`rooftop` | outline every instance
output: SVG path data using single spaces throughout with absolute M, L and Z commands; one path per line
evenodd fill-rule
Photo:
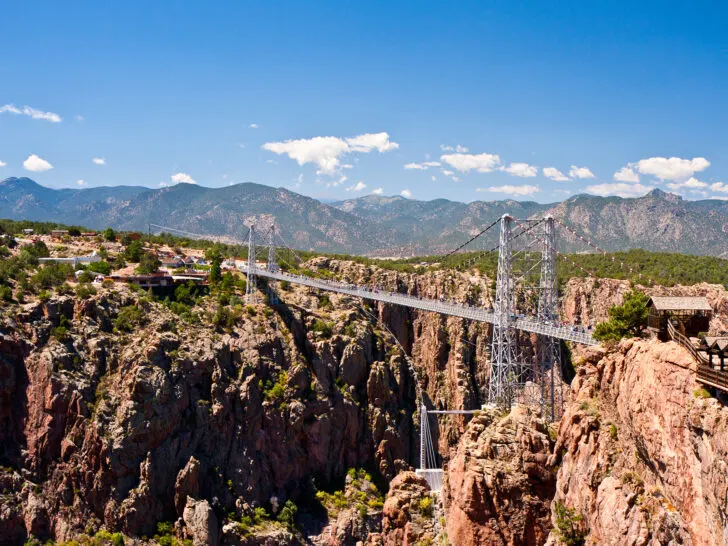
M 659 311 L 713 311 L 705 297 L 685 297 L 663 296 L 653 296 L 648 303 L 648 307 L 652 306 Z

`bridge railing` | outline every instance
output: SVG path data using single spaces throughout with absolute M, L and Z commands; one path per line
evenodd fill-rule
M 255 272 L 257 276 L 279 280 L 367 299 L 400 305 L 421 310 L 454 316 L 482 322 L 494 323 L 494 315 L 492 310 L 470 305 L 453 303 L 440 300 L 435 300 L 378 289 L 339 281 L 318 279 L 302 275 L 295 275 L 278 271 L 270 271 L 257 267 Z M 597 345 L 590 332 L 582 331 L 573 326 L 565 326 L 552 323 L 541 322 L 537 320 L 523 317 L 513 317 L 511 324 L 515 329 L 574 342 L 586 345 Z M 247 265 L 241 265 L 240 270 L 247 273 Z
M 689 351 L 697 363 L 696 380 L 703 384 L 717 388 L 728 393 L 728 372 L 721 371 L 713 369 L 705 355 L 701 354 L 690 340 L 684 335 L 676 329 L 672 322 L 668 320 L 667 325 L 667 330 L 670 337 Z

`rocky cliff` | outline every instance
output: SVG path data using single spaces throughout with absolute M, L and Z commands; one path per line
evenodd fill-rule
M 574 350 L 576 373 L 562 421 L 548 425 L 531 409 L 520 406 L 505 414 L 487 410 L 474 417 L 449 416 L 431 420 L 439 455 L 447 472 L 442 504 L 428 495 L 426 483 L 409 471 L 418 460 L 416 382 L 430 405 L 451 409 L 478 408 L 485 401 L 490 333 L 488 326 L 386 305 L 369 306 L 354 298 L 279 286 L 280 305 L 246 305 L 206 297 L 185 320 L 146 294 L 115 285 L 83 298 L 58 294 L 24 304 L 4 304 L 0 314 L 0 543 L 22 544 L 28 536 L 65 540 L 122 533 L 128 543 L 188 541 L 194 544 L 373 546 L 440 544 L 579 544 L 724 544 L 728 413 L 694 383 L 689 357 L 679 346 L 643 340 L 625 342 L 611 349 Z M 417 295 L 490 305 L 488 279 L 442 270 L 414 276 L 338 260 L 316 259 L 306 265 L 321 273 Z M 570 281 L 562 301 L 565 317 L 600 316 L 630 288 L 624 282 L 603 280 Z M 671 289 L 678 293 L 703 294 L 724 315 L 728 299 L 722 287 L 703 285 Z
M 487 329 L 458 320 L 382 306 L 369 308 L 346 296 L 315 294 L 291 286 L 280 291 L 281 305 L 233 306 L 233 323 L 215 327 L 215 301 L 203 305 L 196 321 L 183 320 L 160 303 L 118 285 L 86 298 L 53 295 L 49 300 L 4 306 L 0 323 L 0 414 L 1 476 L 6 495 L 0 503 L 0 526 L 8 540 L 23 541 L 27 535 L 64 540 L 106 529 L 130 536 L 154 536 L 162 528 L 198 543 L 288 543 L 310 540 L 318 544 L 350 544 L 381 531 L 384 498 L 357 501 L 347 517 L 316 497 L 317 492 L 337 497 L 350 469 L 368 468 L 385 492 L 390 481 L 417 459 L 414 365 L 427 396 L 436 404 L 458 407 L 480 405 L 486 364 L 480 364 L 488 337 Z M 445 273 L 415 279 L 339 264 L 341 275 L 367 275 L 372 283 L 452 297 L 466 297 L 461 280 Z M 440 440 L 444 458 L 465 424 L 460 417 L 444 425 Z M 278 519 L 288 500 L 300 508 L 295 533 Z M 410 364 L 386 327 L 414 355 Z
M 672 342 L 624 340 L 614 350 L 592 349 L 577 352 L 578 372 L 572 386 L 574 400 L 561 421 L 551 465 L 559 467 L 555 501 L 575 510 L 573 517 L 579 520 L 577 526 L 588 544 L 652 545 L 667 544 L 722 545 L 728 540 L 725 499 L 728 488 L 728 410 L 695 383 L 692 358 L 684 349 Z M 552 533 L 551 544 L 558 544 L 558 533 Z

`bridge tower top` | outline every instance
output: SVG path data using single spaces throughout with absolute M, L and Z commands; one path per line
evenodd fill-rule
M 252 223 L 249 230 L 248 251 L 247 278 L 246 287 L 246 303 L 251 304 L 256 303 L 256 286 L 257 282 L 256 273 L 256 259 L 255 236 L 255 231 L 254 226 Z

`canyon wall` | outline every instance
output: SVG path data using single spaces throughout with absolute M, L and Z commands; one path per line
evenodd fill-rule
M 430 419 L 439 455 L 447 471 L 442 505 L 425 506 L 426 484 L 409 471 L 418 463 L 416 382 L 431 406 L 450 409 L 479 408 L 486 400 L 491 327 L 462 320 L 295 287 L 279 287 L 281 305 L 229 303 L 235 320 L 216 326 L 219 304 L 211 299 L 202 305 L 200 322 L 184 320 L 145 294 L 117 286 L 83 299 L 56 295 L 45 301 L 3 305 L 0 317 L 0 536 L 20 545 L 29 536 L 67 540 L 106 529 L 137 537 L 159 533 L 158 523 L 168 522 L 174 535 L 201 544 L 411 545 L 448 538 L 452 544 L 559 544 L 563 525 L 590 544 L 724 544 L 728 420 L 724 408 L 695 385 L 688 355 L 676 344 L 629 340 L 609 349 L 573 350 L 576 372 L 562 422 L 551 426 L 529 409 L 518 405 L 508 415 L 488 410 L 472 418 L 460 415 Z M 306 264 L 313 270 L 388 290 L 488 306 L 492 305 L 489 279 L 447 270 L 414 275 L 319 257 Z M 561 304 L 565 320 L 602 320 L 630 287 L 624 281 L 575 279 L 566 284 Z M 724 318 L 728 312 L 728 298 L 722 286 L 700 285 L 667 289 L 651 288 L 646 292 L 705 296 Z M 281 515 L 288 500 L 298 506 L 295 528 L 286 525 Z M 725 328 L 720 316 L 710 330 Z

